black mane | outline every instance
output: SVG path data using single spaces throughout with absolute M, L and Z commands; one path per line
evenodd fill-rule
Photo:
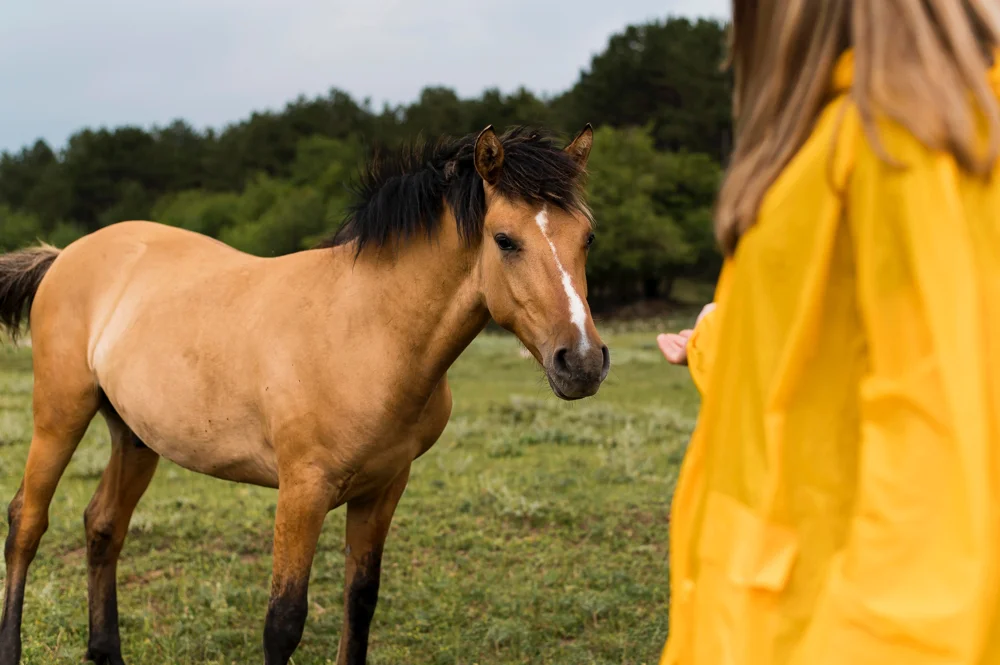
M 486 201 L 483 182 L 474 165 L 475 134 L 458 139 L 442 139 L 434 143 L 417 142 L 387 155 L 376 149 L 354 188 L 355 198 L 340 229 L 319 247 L 341 246 L 355 241 L 358 255 L 368 244 L 380 247 L 394 241 L 405 241 L 421 233 L 430 236 L 436 228 L 447 204 L 455 216 L 460 235 L 471 246 L 481 237 L 486 210 Z M 506 198 L 536 204 L 550 204 L 565 210 L 586 212 L 582 191 L 582 169 L 565 151 L 557 147 L 550 135 L 524 128 L 514 128 L 500 137 L 504 152 L 502 175 L 496 190 Z

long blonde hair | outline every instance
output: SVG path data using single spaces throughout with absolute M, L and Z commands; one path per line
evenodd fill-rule
M 867 135 L 877 142 L 874 126 L 876 115 L 898 122 L 929 148 L 949 152 L 968 173 L 989 174 L 1000 153 L 1000 106 L 987 78 L 993 51 L 1000 43 L 1000 4 L 995 0 L 733 0 L 730 63 L 734 71 L 734 149 L 716 207 L 716 234 L 724 251 L 731 255 L 742 235 L 754 224 L 765 193 L 807 139 L 822 108 L 829 100 L 833 71 L 840 55 L 853 49 L 854 77 L 850 95 L 864 122 Z M 983 152 L 982 135 L 976 132 L 984 117 L 989 131 L 988 150 Z

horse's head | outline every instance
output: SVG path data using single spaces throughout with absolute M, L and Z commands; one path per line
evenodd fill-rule
M 578 399 L 595 395 L 609 371 L 610 356 L 594 325 L 587 301 L 586 260 L 594 235 L 591 219 L 583 200 L 580 183 L 593 141 L 593 132 L 589 124 L 564 151 L 551 150 L 532 159 L 505 159 L 504 144 L 490 127 L 480 134 L 475 145 L 475 168 L 483 180 L 487 201 L 479 263 L 482 291 L 491 316 L 500 325 L 515 334 L 544 368 L 553 393 L 566 400 Z M 526 187 L 532 188 L 529 197 L 522 190 Z M 505 174 L 505 168 L 519 172 Z M 513 145 L 511 151 L 523 146 Z

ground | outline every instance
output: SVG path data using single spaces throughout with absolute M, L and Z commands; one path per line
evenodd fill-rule
M 668 586 L 667 550 L 668 510 L 679 464 L 696 416 L 697 397 L 685 370 L 668 366 L 655 348 L 654 330 L 679 327 L 679 320 L 655 326 L 603 326 L 602 333 L 612 352 L 613 370 L 598 398 L 566 405 L 552 396 L 533 360 L 521 358 L 514 338 L 492 334 L 480 336 L 449 373 L 456 401 L 452 421 L 439 443 L 416 463 L 386 545 L 381 596 L 372 630 L 371 665 L 657 664 L 666 634 Z M 271 566 L 271 531 L 277 492 L 211 479 L 163 462 L 134 519 L 118 573 L 124 658 L 132 665 L 244 664 L 262 662 L 261 637 Z M 52 504 L 50 526 L 30 574 L 24 620 L 24 664 L 79 663 L 86 645 L 86 588 L 82 514 L 103 469 L 109 447 L 106 427 L 98 418 L 78 450 Z M 313 571 L 308 622 L 295 665 L 334 663 L 341 623 L 343 509 L 329 515 Z M 4 512 L 21 479 L 30 433 L 30 349 L 0 348 L 0 506 Z

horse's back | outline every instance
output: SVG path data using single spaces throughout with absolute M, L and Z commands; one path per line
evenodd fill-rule
M 191 266 L 183 266 L 189 262 L 200 263 L 204 272 L 229 263 L 253 260 L 252 256 L 240 252 L 219 241 L 194 232 L 153 222 L 129 221 L 108 226 L 82 237 L 68 246 L 60 254 L 46 279 L 49 283 L 67 279 L 83 290 L 99 291 L 116 283 L 125 283 L 126 274 L 133 276 L 138 269 L 148 274 L 165 265 L 190 270 Z M 66 283 L 52 288 L 56 297 L 65 298 Z M 182 270 L 172 270 L 176 277 Z M 40 290 L 38 298 L 47 296 Z
M 255 258 L 210 237 L 183 229 L 149 221 L 127 221 L 108 226 L 85 236 L 68 246 L 56 262 L 72 263 L 77 271 L 81 266 L 100 276 L 118 276 L 125 270 L 133 269 L 140 266 L 138 259 L 142 257 L 141 267 L 147 271 L 166 263 L 179 267 L 188 262 L 200 263 L 203 270 L 207 271 L 232 262 L 251 261 Z M 188 271 L 194 266 L 184 266 Z
M 84 334 L 91 366 L 95 348 L 116 311 L 120 312 L 125 306 L 151 302 L 167 292 L 181 288 L 186 283 L 208 280 L 212 272 L 253 258 L 206 236 L 153 222 L 131 221 L 108 226 L 81 238 L 64 249 L 54 263 L 39 288 L 32 311 L 33 343 L 45 345 L 48 337 L 66 338 Z

